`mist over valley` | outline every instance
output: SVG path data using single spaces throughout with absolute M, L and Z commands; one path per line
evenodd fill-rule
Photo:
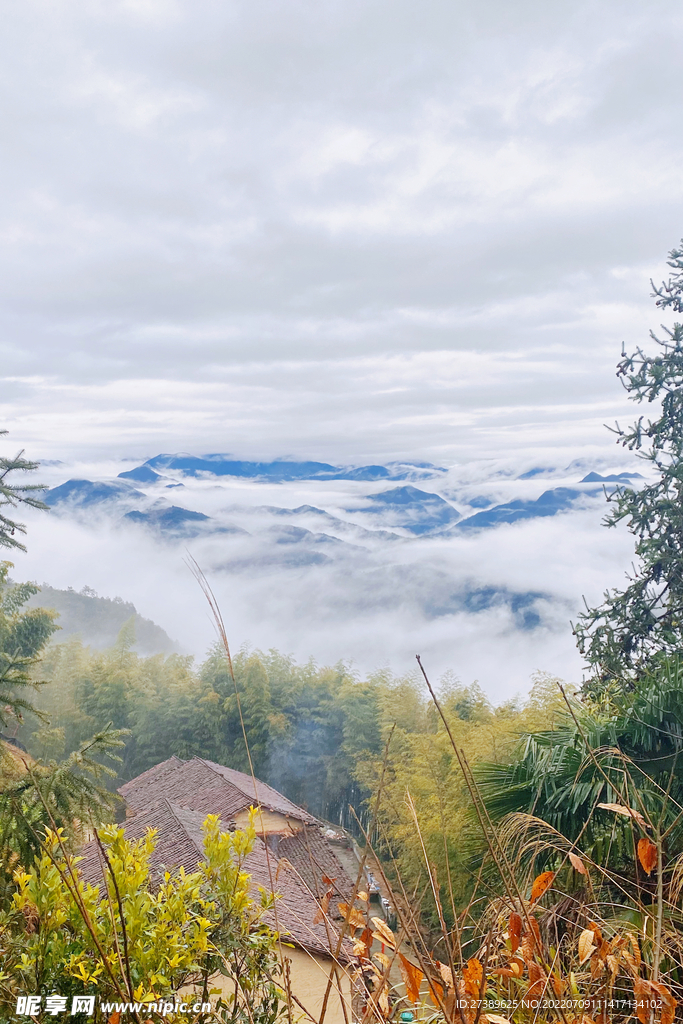
M 221 455 L 159 455 L 143 462 L 72 464 L 58 462 L 40 467 L 50 513 L 31 513 L 29 553 L 15 557 L 17 573 L 74 593 L 86 607 L 90 592 L 133 603 L 138 613 L 161 626 L 156 643 L 147 634 L 140 651 L 179 649 L 201 658 L 215 638 L 203 598 L 185 563 L 191 555 L 206 573 L 220 603 L 233 645 L 282 650 L 305 662 L 310 656 L 323 665 L 344 661 L 360 673 L 386 666 L 396 672 L 412 671 L 416 652 L 428 657 L 436 673 L 452 672 L 466 684 L 477 679 L 494 700 L 527 690 L 536 670 L 579 679 L 581 667 L 568 624 L 580 611 L 582 594 L 592 601 L 628 566 L 629 538 L 599 526 L 605 511 L 605 489 L 639 485 L 639 468 L 588 455 L 556 468 L 545 464 L 524 468 L 498 459 L 447 468 L 409 460 L 377 465 L 338 466 L 311 461 L 277 460 L 252 462 Z M 92 630 L 86 614 L 81 631 L 83 641 L 100 647 L 113 631 Z M 72 611 L 61 624 L 65 635 L 76 632 Z

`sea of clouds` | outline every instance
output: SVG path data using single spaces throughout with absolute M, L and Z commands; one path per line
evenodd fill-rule
M 230 477 L 191 477 L 174 474 L 153 485 L 133 484 L 142 495 L 81 507 L 68 504 L 26 517 L 29 528 L 28 553 L 15 555 L 15 575 L 61 588 L 90 586 L 103 596 L 119 595 L 134 602 L 140 613 L 158 622 L 183 650 L 201 657 L 215 638 L 209 610 L 186 562 L 191 556 L 204 570 L 220 604 L 232 645 L 279 649 L 303 662 L 311 657 L 323 665 L 345 661 L 360 673 L 386 667 L 398 673 L 412 672 L 417 652 L 437 677 L 449 670 L 467 683 L 477 679 L 495 701 L 528 689 L 533 673 L 541 670 L 574 682 L 581 678 L 582 665 L 569 626 L 581 610 L 583 597 L 595 604 L 607 586 L 622 586 L 633 555 L 633 540 L 625 529 L 607 530 L 600 524 L 606 510 L 604 495 L 592 485 L 568 512 L 469 532 L 456 529 L 413 536 L 388 516 L 367 513 L 367 496 L 385 491 L 396 482 L 314 480 L 277 483 Z M 466 516 L 476 511 L 468 502 L 534 499 L 549 488 L 575 487 L 588 471 L 642 471 L 642 465 L 608 460 L 589 454 L 558 467 L 541 461 L 542 474 L 519 480 L 521 467 L 503 459 L 460 465 L 413 484 L 422 490 L 442 495 Z M 195 535 L 165 534 L 125 518 L 126 511 L 172 505 L 209 515 L 209 524 Z M 109 462 L 42 466 L 41 478 L 55 487 L 69 478 L 110 481 L 134 462 Z M 326 512 L 285 513 L 307 505 Z

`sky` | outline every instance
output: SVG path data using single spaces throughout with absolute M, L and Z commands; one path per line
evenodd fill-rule
M 4 157 L 0 171 L 0 349 L 4 378 L 3 418 L 14 443 L 43 458 L 150 456 L 160 451 L 229 451 L 243 457 L 306 456 L 344 463 L 416 456 L 447 464 L 525 447 L 607 445 L 603 424 L 625 408 L 613 370 L 622 344 L 641 344 L 658 321 L 649 296 L 649 277 L 662 278 L 666 254 L 683 233 L 679 87 L 683 12 L 677 2 L 502 2 L 278 0 L 23 0 L 6 7 L 0 60 Z
M 162 452 L 225 452 L 246 459 L 301 458 L 353 465 L 401 459 L 426 459 L 473 480 L 498 459 L 514 474 L 536 464 L 624 468 L 624 459 L 603 424 L 634 418 L 614 371 L 623 344 L 632 351 L 663 318 L 650 299 L 650 280 L 666 276 L 666 255 L 683 234 L 683 141 L 680 108 L 683 8 L 672 0 L 582 2 L 578 0 L 421 0 L 23 0 L 6 5 L 0 47 L 0 237 L 0 352 L 3 421 L 15 450 L 101 476 Z M 597 513 L 565 524 L 528 527 L 462 554 L 487 579 L 500 567 L 523 586 L 562 577 L 557 596 L 567 617 L 582 595 L 619 582 L 632 554 L 628 540 L 604 540 Z M 26 572 L 57 585 L 91 585 L 142 602 L 141 611 L 182 634 L 187 613 L 163 603 L 179 571 L 151 549 L 144 574 L 136 544 L 118 562 L 116 537 L 108 544 L 34 522 Z M 349 613 L 336 647 L 308 604 L 285 611 L 267 606 L 268 589 L 256 589 L 251 620 L 240 622 L 239 636 L 267 644 L 267 636 L 333 661 L 357 647 L 365 664 L 379 663 L 396 628 L 413 641 L 407 624 L 388 615 L 382 628 Z M 514 685 L 536 668 L 557 668 L 573 644 L 563 622 L 534 646 L 517 635 L 492 648 L 485 628 L 471 639 L 465 675 L 494 679 L 496 659 L 512 659 L 508 642 L 521 645 Z M 444 668 L 452 632 L 419 634 L 439 647 Z M 292 623 L 306 614 L 307 627 L 293 637 Z

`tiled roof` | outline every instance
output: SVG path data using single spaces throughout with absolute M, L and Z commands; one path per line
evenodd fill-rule
M 309 826 L 295 833 L 279 835 L 273 844 L 277 856 L 286 858 L 294 867 L 310 891 L 320 899 L 330 888 L 333 893 L 330 903 L 330 913 L 332 917 L 340 918 L 337 908 L 338 901 L 349 902 L 353 892 L 355 880 L 351 879 L 333 851 L 331 847 L 318 828 Z M 334 880 L 331 884 L 323 882 L 322 875 Z
M 243 793 L 210 768 L 208 764 L 197 758 L 187 761 L 176 759 L 176 763 L 164 762 L 167 768 L 156 776 L 147 777 L 141 776 L 122 786 L 119 791 L 126 801 L 128 809 L 136 814 L 149 809 L 164 799 L 168 799 L 175 803 L 202 812 L 216 814 L 228 823 L 236 813 L 248 805 Z
M 163 876 L 165 870 L 171 870 L 182 865 L 186 871 L 195 871 L 199 862 L 203 857 L 203 851 L 201 827 L 204 817 L 199 813 L 182 808 L 167 801 L 163 801 L 150 810 L 138 814 L 124 823 L 126 839 L 132 840 L 143 839 L 149 829 L 156 830 L 156 846 L 150 865 L 150 872 L 153 883 L 157 883 Z M 78 865 L 79 872 L 84 880 L 94 885 L 102 885 L 104 863 L 96 841 L 92 840 L 80 851 L 82 859 Z
M 290 941 L 312 952 L 329 956 L 336 947 L 338 935 L 332 922 L 313 923 L 319 905 L 295 873 L 283 866 L 278 870 L 278 860 L 258 838 L 254 848 L 245 861 L 244 868 L 251 876 L 251 883 L 255 897 L 259 887 L 280 894 L 275 910 L 268 913 L 264 919 L 270 926 L 278 929 Z M 126 839 L 140 839 L 152 828 L 157 830 L 156 847 L 151 860 L 152 882 L 157 882 L 166 870 L 171 871 L 183 866 L 187 872 L 195 871 L 199 862 L 203 860 L 203 845 L 202 826 L 205 814 L 164 800 L 148 811 L 141 811 L 124 824 Z M 103 878 L 101 857 L 96 842 L 92 841 L 84 848 L 78 868 L 82 878 L 93 885 L 102 885 Z M 339 957 L 341 963 L 352 959 L 350 943 L 345 939 Z
M 302 808 L 290 801 L 275 789 L 259 780 L 254 780 L 251 775 L 202 759 L 203 763 L 207 765 L 243 793 L 247 801 L 245 806 L 249 806 L 254 803 L 255 797 L 262 806 L 292 818 L 312 824 L 318 824 L 317 819 Z
M 184 762 L 174 754 L 168 759 L 154 766 L 118 788 L 118 792 L 125 798 L 127 803 L 131 803 L 131 799 L 136 804 L 140 803 L 144 805 L 144 791 L 157 792 L 164 778 L 175 771 L 177 767 L 181 766 Z
M 247 808 L 256 802 L 253 779 L 249 775 L 197 757 L 185 762 L 174 756 L 120 787 L 118 791 L 124 798 L 129 809 L 135 813 L 149 808 L 163 799 L 206 813 L 215 813 L 227 822 L 238 812 Z M 317 822 L 314 817 L 266 784 L 256 780 L 256 792 L 258 801 L 262 806 L 294 819 L 312 824 Z

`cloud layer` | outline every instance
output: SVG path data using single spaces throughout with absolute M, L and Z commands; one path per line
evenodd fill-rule
M 450 462 L 522 446 L 605 445 L 601 424 L 624 410 L 612 371 L 621 341 L 640 343 L 652 319 L 647 280 L 662 273 L 664 255 L 682 233 L 678 80 L 682 13 L 674 2 L 539 3 L 348 0 L 259 0 L 108 0 L 28 0 L 10 7 L 1 41 L 5 156 L 0 173 L 0 332 L 6 419 L 15 439 L 40 455 L 150 455 L 160 450 L 233 451 L 244 458 L 294 454 L 336 461 L 415 456 Z
M 467 683 L 476 678 L 496 700 L 526 689 L 533 671 L 544 670 L 577 682 L 582 668 L 571 637 L 570 620 L 577 617 L 583 595 L 594 604 L 606 586 L 621 585 L 633 548 L 626 531 L 606 531 L 599 525 L 605 504 L 594 483 L 580 484 L 586 466 L 546 470 L 520 481 L 503 462 L 473 465 L 396 487 L 396 481 L 302 480 L 279 482 L 204 474 L 190 476 L 158 466 L 164 475 L 147 483 L 116 479 L 110 465 L 93 484 L 76 481 L 95 466 L 56 466 L 44 472 L 60 485 L 47 497 L 56 503 L 51 514 L 31 514 L 29 555 L 16 557 L 18 573 L 64 588 L 89 586 L 109 598 L 118 594 L 133 601 L 142 615 L 153 618 L 186 650 L 201 657 L 214 638 L 207 607 L 186 563 L 189 554 L 205 569 L 222 609 L 232 643 L 278 648 L 304 661 L 310 656 L 325 664 L 346 660 L 362 673 L 385 665 L 404 674 L 421 652 L 436 674 L 451 670 Z M 556 515 L 476 530 L 461 526 L 480 506 L 519 500 L 533 502 L 543 491 L 572 485 L 573 500 Z M 443 518 L 443 506 L 464 516 Z M 76 482 L 60 486 L 67 474 Z
M 628 469 L 602 424 L 634 416 L 613 374 L 622 341 L 632 349 L 658 320 L 649 297 L 649 278 L 662 279 L 666 254 L 683 233 L 679 75 L 683 13 L 674 0 L 556 0 L 422 0 L 23 0 L 4 11 L 0 58 L 3 157 L 0 167 L 0 357 L 3 372 L 3 423 L 31 456 L 70 464 L 47 472 L 60 484 L 70 474 L 102 479 L 160 452 L 229 452 L 244 460 L 291 456 L 340 464 L 425 459 L 449 467 L 452 500 L 486 485 L 493 500 L 535 499 L 546 484 L 508 482 L 532 466 L 573 467 L 568 483 L 592 468 Z M 211 569 L 235 639 L 334 661 L 347 656 L 366 669 L 388 661 L 401 670 L 418 648 L 468 680 L 478 675 L 495 694 L 525 684 L 534 667 L 574 676 L 580 670 L 567 625 L 583 594 L 596 601 L 605 585 L 618 585 L 630 558 L 629 536 L 600 530 L 596 508 L 474 536 L 427 540 L 387 559 L 378 547 L 347 561 L 275 574 L 218 571 L 228 556 L 215 538 L 197 542 L 196 554 Z M 180 555 L 134 527 L 32 516 L 29 555 L 21 559 L 22 575 L 131 598 L 191 651 L 204 651 L 212 633 Z M 425 581 L 444 572 L 451 580 L 553 595 L 533 636 L 517 629 L 506 606 L 430 617 L 424 611 Z M 311 497 L 306 490 L 235 485 L 230 503 L 296 505 Z M 195 507 L 212 514 L 209 491 Z

